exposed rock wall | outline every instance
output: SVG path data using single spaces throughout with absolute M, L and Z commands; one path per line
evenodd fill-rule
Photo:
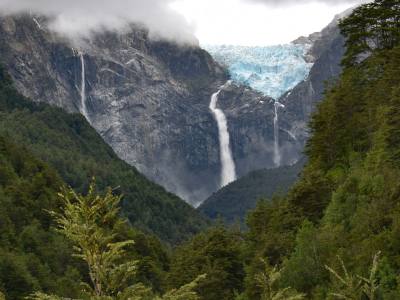
M 41 27 L 28 15 L 15 17 L 5 17 L 0 20 L 0 56 L 14 80 L 18 90 L 35 101 L 39 101 L 62 107 L 70 112 L 81 112 L 82 53 L 85 65 L 86 105 L 90 123 L 122 159 L 135 166 L 148 177 L 195 205 L 218 189 L 220 171 L 218 133 L 216 124 L 209 109 L 210 96 L 229 78 L 226 71 L 215 62 L 207 52 L 196 46 L 180 45 L 149 39 L 146 30 L 133 25 L 122 33 L 107 32 L 96 34 L 90 39 L 78 41 L 69 41 L 48 31 L 45 18 L 36 17 Z M 240 177 L 255 169 L 273 167 L 273 101 L 245 87 L 232 86 L 221 92 L 219 104 L 227 116 L 234 158 Z M 295 160 L 300 150 L 289 136 L 281 135 L 282 149 L 288 149 L 283 162 L 289 163 Z

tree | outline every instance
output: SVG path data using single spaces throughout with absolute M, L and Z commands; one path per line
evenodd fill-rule
M 346 46 L 347 51 L 343 62 L 345 66 L 350 66 L 359 61 L 363 56 L 371 54 L 374 50 L 391 49 L 400 43 L 400 0 L 375 0 L 374 2 L 365 4 L 355 9 L 351 15 L 340 22 L 340 27 L 342 32 L 347 38 Z
M 83 260 L 87 265 L 91 282 L 91 285 L 85 285 L 87 292 L 94 297 L 112 296 L 116 296 L 123 292 L 125 288 L 131 288 L 129 284 L 135 276 L 136 268 L 136 262 L 132 261 L 124 261 L 124 257 L 126 253 L 126 248 L 135 242 L 131 240 L 121 241 L 117 241 L 114 228 L 121 226 L 122 220 L 119 216 L 119 204 L 121 200 L 121 196 L 114 196 L 110 188 L 103 197 L 96 194 L 95 190 L 96 186 L 93 182 L 90 186 L 87 196 L 83 196 L 75 193 L 72 189 L 68 189 L 59 195 L 64 204 L 64 212 L 60 213 L 51 212 L 57 222 L 59 231 L 74 243 L 75 247 L 75 256 Z
M 62 213 L 50 212 L 57 224 L 58 230 L 74 243 L 75 256 L 86 263 L 90 279 L 90 285 L 82 281 L 83 291 L 91 300 L 106 300 L 110 299 L 125 300 L 148 300 L 152 299 L 169 300 L 198 300 L 197 294 L 193 290 L 204 277 L 200 276 L 192 282 L 178 289 L 169 292 L 160 299 L 150 289 L 141 284 L 134 284 L 135 280 L 137 261 L 129 260 L 127 256 L 127 248 L 134 244 L 134 240 L 120 240 L 116 229 L 122 226 L 124 222 L 119 215 L 119 204 L 122 196 L 114 196 L 110 187 L 103 197 L 96 193 L 96 185 L 93 181 L 86 196 L 75 193 L 71 188 L 65 189 L 59 195 L 64 205 Z M 64 299 L 54 295 L 48 295 L 39 292 L 32 295 L 29 299 L 40 300 L 53 300 Z
M 373 259 L 372 268 L 371 266 L 369 277 L 367 278 L 349 273 L 342 259 L 339 256 L 338 258 L 342 267 L 343 275 L 338 274 L 335 270 L 328 266 L 325 268 L 340 282 L 340 287 L 337 292 L 332 293 L 332 295 L 339 299 L 357 300 L 362 298 L 362 295 L 366 297 L 369 300 L 375 300 L 377 291 L 379 287 L 377 277 L 378 265 L 379 267 L 380 251 L 374 255 Z
M 264 259 L 260 261 L 264 264 L 264 270 L 255 276 L 256 285 L 257 284 L 261 291 L 260 296 L 261 300 L 289 300 L 304 299 L 305 295 L 304 294 L 300 294 L 295 291 L 289 287 L 284 288 L 279 290 L 278 282 L 281 277 L 281 271 L 276 266 L 271 269 Z
M 241 234 L 227 229 L 220 224 L 215 227 L 211 228 L 207 231 L 196 236 L 190 241 L 178 247 L 175 251 L 171 264 L 171 269 L 169 275 L 169 283 L 172 288 L 176 288 L 194 280 L 196 277 L 202 274 L 207 274 L 207 278 L 200 283 L 197 289 L 199 295 L 204 299 L 209 299 L 228 300 L 233 299 L 235 292 L 242 292 L 244 275 L 243 261 L 241 255 L 241 249 L 243 241 Z

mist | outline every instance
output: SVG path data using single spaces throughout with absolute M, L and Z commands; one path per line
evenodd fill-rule
M 170 8 L 170 4 L 172 0 L 69 0 L 0 0 L 0 14 L 5 15 L 24 13 L 29 13 L 46 16 L 50 19 L 49 29 L 72 38 L 90 35 L 92 33 L 104 30 L 121 30 L 127 27 L 128 23 L 136 23 L 147 27 L 151 38 L 172 40 L 183 43 L 198 43 L 193 33 L 195 29 L 187 22 L 183 16 Z

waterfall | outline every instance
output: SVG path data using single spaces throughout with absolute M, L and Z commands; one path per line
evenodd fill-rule
M 288 134 L 293 141 L 298 142 L 298 139 L 297 138 L 291 131 L 284 129 L 281 128 L 281 130 L 282 130 Z
M 222 88 L 212 95 L 211 100 L 209 107 L 217 123 L 219 133 L 220 153 L 221 169 L 222 167 L 221 176 L 221 188 L 236 180 L 236 175 L 235 164 L 232 156 L 232 152 L 230 146 L 230 138 L 228 130 L 228 126 L 226 117 L 223 111 L 217 108 L 218 97 L 221 91 L 225 86 L 221 87 Z
M 281 163 L 281 157 L 279 143 L 279 108 L 284 108 L 285 106 L 279 102 L 275 100 L 274 105 L 275 112 L 274 119 L 274 163 L 276 167 L 280 167 Z
M 86 103 L 86 83 L 85 68 L 85 64 L 84 55 L 81 51 L 80 55 L 81 65 L 81 106 L 80 111 L 81 113 L 88 121 L 90 124 Z

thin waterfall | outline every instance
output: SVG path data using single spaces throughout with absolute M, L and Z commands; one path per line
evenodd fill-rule
M 276 167 L 280 167 L 281 163 L 281 156 L 279 144 L 279 108 L 284 108 L 285 106 L 279 102 L 275 100 L 274 105 L 275 112 L 274 119 L 274 156 L 273 160 Z
M 298 142 L 298 139 L 297 138 L 291 131 L 284 129 L 281 128 L 281 130 L 282 130 L 288 134 L 293 141 Z
M 236 172 L 235 164 L 232 155 L 230 144 L 230 138 L 229 134 L 227 121 L 226 117 L 224 113 L 221 109 L 217 108 L 218 97 L 221 91 L 225 86 L 225 85 L 215 93 L 211 96 L 211 101 L 209 107 L 217 123 L 219 134 L 220 151 L 221 169 L 221 188 L 236 180 L 237 179 Z
M 90 120 L 88 114 L 86 103 L 86 85 L 85 64 L 84 55 L 81 51 L 80 55 L 81 65 L 81 106 L 80 111 L 83 116 L 90 122 Z

